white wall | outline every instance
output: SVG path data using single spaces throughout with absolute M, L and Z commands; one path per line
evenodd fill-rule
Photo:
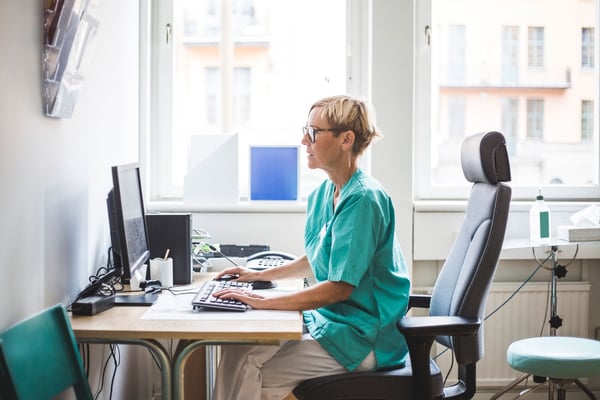
M 42 110 L 41 69 L 43 34 L 43 2 L 36 0 L 2 0 L 0 5 L 0 182 L 2 193 L 0 200 L 0 279 L 2 286 L 0 293 L 0 329 L 58 302 L 67 303 L 87 282 L 88 275 L 106 263 L 106 254 L 109 244 L 105 198 L 111 184 L 110 165 L 138 161 L 138 1 L 100 0 L 97 15 L 100 25 L 91 67 L 85 72 L 85 81 L 72 118 L 62 120 L 45 117 Z
M 0 293 L 0 328 L 46 306 L 66 301 L 85 284 L 88 274 L 105 263 L 108 235 L 105 199 L 111 184 L 110 164 L 138 160 L 138 111 L 137 94 L 138 4 L 132 1 L 101 0 L 98 10 L 100 25 L 91 67 L 86 73 L 84 84 L 72 118 L 62 120 L 45 117 L 42 110 L 41 89 L 41 66 L 43 35 L 43 2 L 36 0 L 5 0 L 0 3 L 0 49 L 2 56 L 0 67 L 0 186 L 2 190 L 0 213 L 0 253 L 4 255 L 0 268 L 3 289 Z

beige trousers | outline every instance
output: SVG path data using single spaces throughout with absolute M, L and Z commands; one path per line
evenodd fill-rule
M 347 372 L 319 343 L 306 333 L 300 341 L 286 341 L 278 345 L 232 345 L 222 346 L 221 355 L 213 395 L 213 400 L 277 400 L 284 399 L 300 382 L 314 377 Z M 355 371 L 373 370 L 376 364 L 373 351 Z

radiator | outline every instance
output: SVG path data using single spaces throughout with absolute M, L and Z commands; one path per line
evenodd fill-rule
M 484 324 L 485 344 L 485 356 L 477 365 L 477 387 L 500 387 L 509 383 L 520 374 L 512 369 L 506 364 L 506 349 L 513 341 L 523 338 L 549 334 L 549 325 L 548 321 L 550 313 L 549 283 L 527 283 L 520 292 L 498 311 L 485 320 Z M 557 288 L 557 314 L 563 319 L 562 326 L 557 331 L 557 335 L 565 336 L 569 335 L 585 337 L 589 336 L 588 322 L 589 318 L 589 294 L 591 286 L 588 282 L 564 282 L 558 281 Z M 519 283 L 504 283 L 498 282 L 493 284 L 487 303 L 486 316 L 502 304 L 518 287 Z M 444 372 L 448 370 L 450 363 L 450 355 L 448 351 L 436 360 Z M 433 355 L 441 349 L 434 346 Z

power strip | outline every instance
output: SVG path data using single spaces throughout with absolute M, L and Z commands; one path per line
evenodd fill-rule
M 114 294 L 106 296 L 102 295 L 97 295 L 85 297 L 78 300 L 71 305 L 71 310 L 73 315 L 94 315 L 109 309 L 113 307 L 115 303 L 115 298 Z

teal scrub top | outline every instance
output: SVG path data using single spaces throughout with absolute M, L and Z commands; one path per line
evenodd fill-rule
M 305 231 L 305 251 L 317 281 L 344 281 L 356 287 L 347 300 L 304 312 L 304 320 L 310 334 L 341 364 L 350 371 L 359 366 L 369 353 L 373 350 L 379 368 L 401 365 L 405 362 L 407 351 L 406 341 L 396 328 L 396 322 L 406 313 L 410 288 L 410 282 L 404 258 L 395 236 L 395 215 L 392 202 L 385 190 L 375 179 L 359 169 L 342 188 L 336 209 L 333 210 L 334 184 L 328 179 L 309 196 L 307 208 L 307 221 Z

